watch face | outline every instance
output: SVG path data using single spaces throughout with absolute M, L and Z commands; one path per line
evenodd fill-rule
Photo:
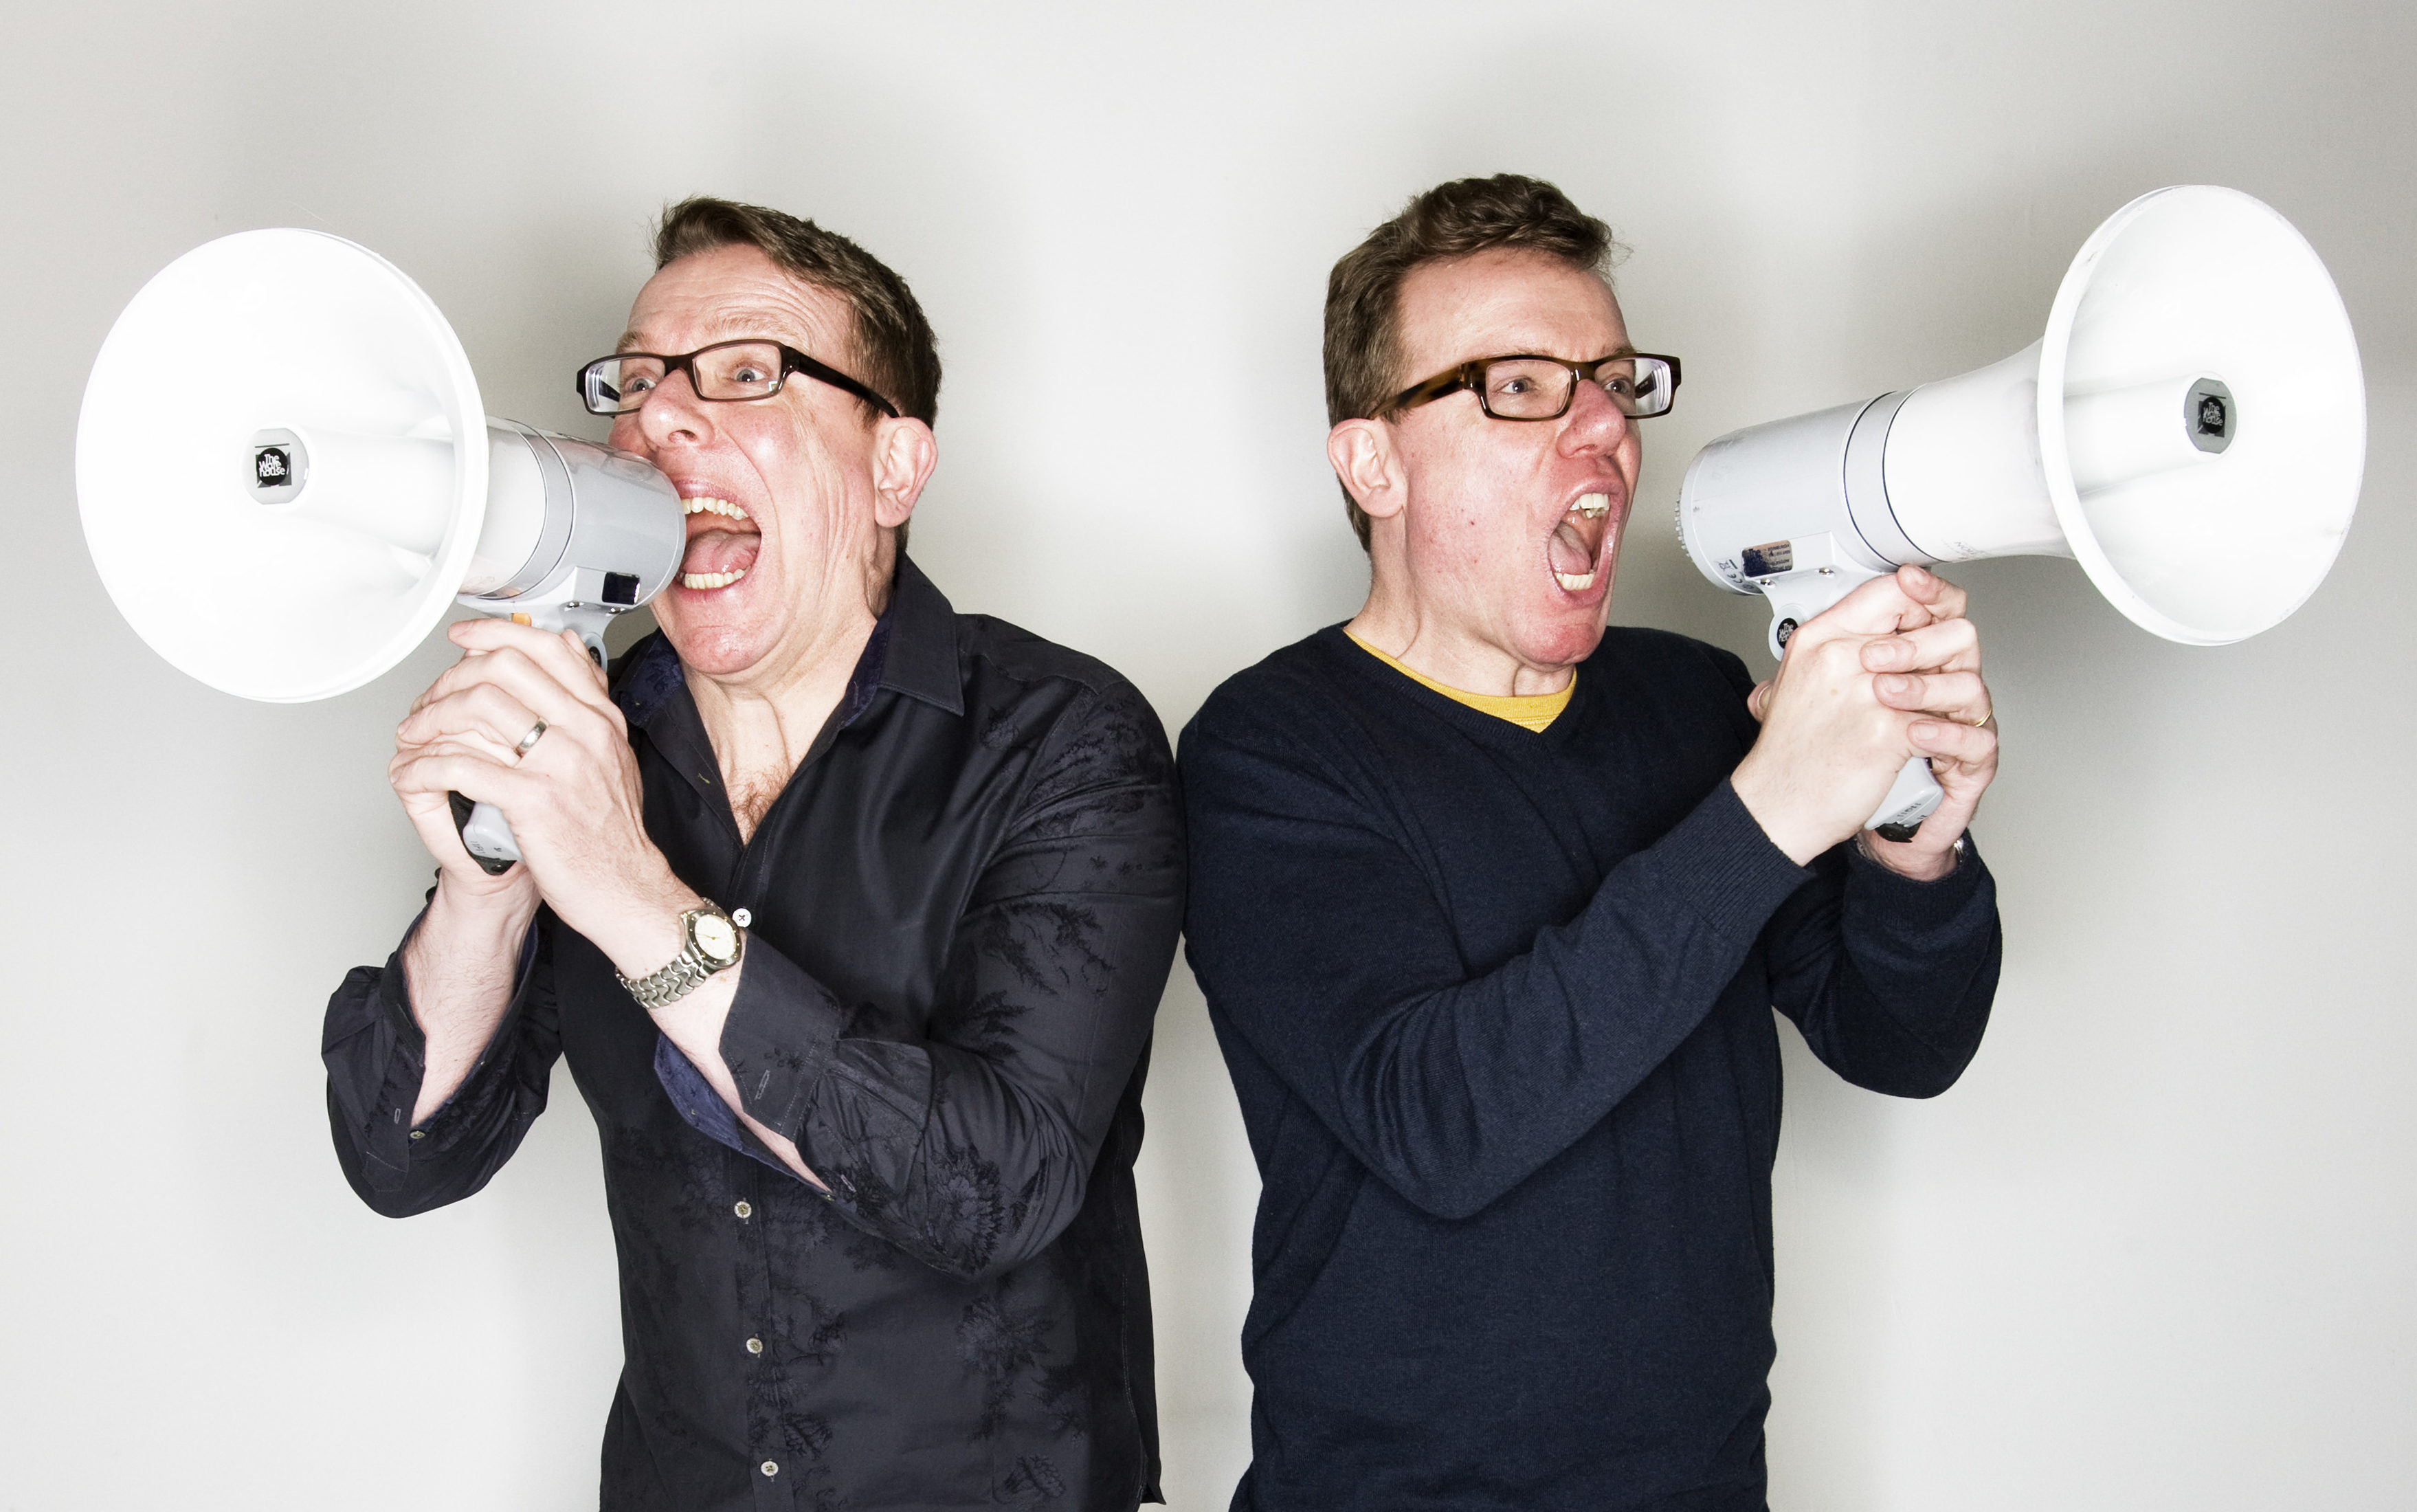
M 737 934 L 730 920 L 716 914 L 700 914 L 694 918 L 692 927 L 692 935 L 698 949 L 708 960 L 726 964 L 735 958 L 737 951 Z

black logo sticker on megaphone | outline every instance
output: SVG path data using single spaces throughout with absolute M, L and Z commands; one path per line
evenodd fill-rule
M 2212 377 L 2200 379 L 2191 386 L 2185 403 L 2185 427 L 2192 442 L 2202 452 L 2222 452 L 2232 443 L 2238 425 L 2237 403 L 2227 386 Z
M 280 428 L 258 431 L 251 439 L 249 450 L 252 498 L 263 504 L 281 504 L 297 497 L 308 480 L 309 458 L 300 437 L 291 431 Z

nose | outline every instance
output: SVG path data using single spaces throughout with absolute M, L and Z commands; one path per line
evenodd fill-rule
M 696 396 L 690 374 L 684 369 L 670 372 L 646 395 L 638 410 L 616 418 L 611 443 L 622 449 L 648 456 L 662 448 L 703 444 L 713 431 L 709 413 Z
M 1578 379 L 1560 437 L 1561 451 L 1573 455 L 1615 450 L 1626 439 L 1634 420 L 1621 410 L 1600 383 Z

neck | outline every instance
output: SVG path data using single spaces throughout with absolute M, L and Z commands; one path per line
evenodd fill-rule
M 1572 665 L 1531 663 L 1485 635 L 1480 629 L 1394 586 L 1387 574 L 1377 573 L 1364 605 L 1345 628 L 1351 634 L 1438 683 L 1466 692 L 1483 695 L 1528 696 L 1559 692 L 1570 683 Z
M 835 610 L 813 625 L 798 649 L 735 675 L 718 676 L 685 667 L 686 680 L 720 767 L 735 817 L 744 836 L 800 763 L 842 700 L 889 593 L 895 550 L 884 549 L 866 566 L 860 594 L 832 594 L 824 599 Z

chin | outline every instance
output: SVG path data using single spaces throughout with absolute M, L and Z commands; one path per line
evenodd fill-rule
M 762 654 L 761 637 L 731 615 L 696 611 L 706 606 L 659 603 L 656 607 L 658 624 L 686 667 L 707 675 L 727 676 L 747 670 Z M 673 595 L 688 591 L 675 587 Z
M 1529 636 L 1522 658 L 1536 665 L 1570 666 L 1584 661 L 1593 653 L 1603 637 L 1604 628 L 1599 618 L 1583 622 L 1538 628 Z

